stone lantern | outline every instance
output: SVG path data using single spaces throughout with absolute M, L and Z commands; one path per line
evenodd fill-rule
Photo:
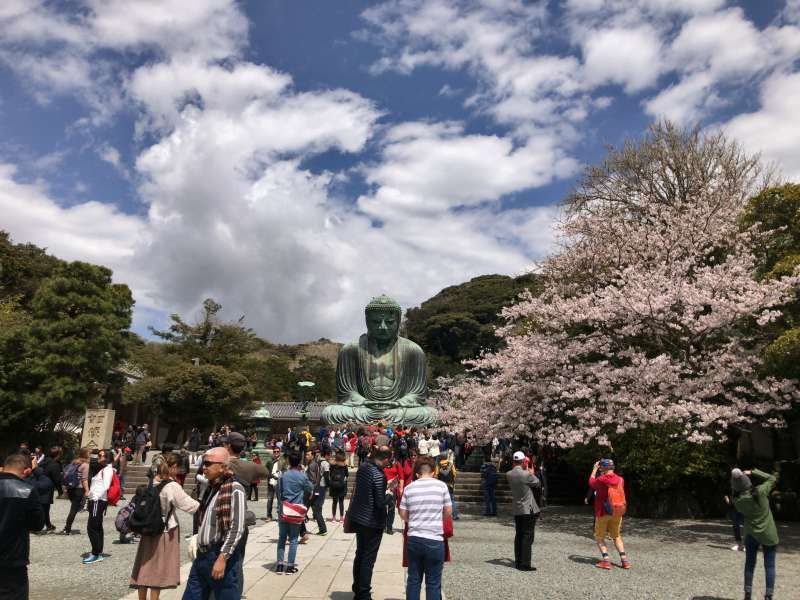
M 263 402 L 259 408 L 250 412 L 247 416 L 247 421 L 251 423 L 255 432 L 257 441 L 255 448 L 253 450 L 259 457 L 263 464 L 272 463 L 272 450 L 266 448 L 266 441 L 271 429 L 271 414 Z

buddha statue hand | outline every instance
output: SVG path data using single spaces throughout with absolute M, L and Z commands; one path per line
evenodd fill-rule
M 415 394 L 409 394 L 398 399 L 396 406 L 402 408 L 414 408 L 424 404 L 425 403 L 420 402 L 419 397 Z
M 365 398 L 357 393 L 351 392 L 348 397 L 342 404 L 349 406 L 363 406 L 368 403 Z

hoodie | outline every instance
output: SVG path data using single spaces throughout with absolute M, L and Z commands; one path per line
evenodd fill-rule
M 596 477 L 590 477 L 589 484 L 591 488 L 595 490 L 597 494 L 594 503 L 594 509 L 596 517 L 608 516 L 604 509 L 604 504 L 608 497 L 608 487 L 613 486 L 620 485 L 624 486 L 624 479 L 615 473 L 609 473 Z

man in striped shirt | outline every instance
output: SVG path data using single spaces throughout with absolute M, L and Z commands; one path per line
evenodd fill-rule
M 218 447 L 205 452 L 203 463 L 204 474 L 210 484 L 202 499 L 200 508 L 201 522 L 198 532 L 198 551 L 188 578 L 183 600 L 206 600 L 213 590 L 215 600 L 240 600 L 238 561 L 242 560 L 241 551 L 237 548 L 245 530 L 246 493 L 244 487 L 235 480 L 229 466 L 229 456 L 226 449 Z
M 443 518 L 452 516 L 452 504 L 450 494 L 446 484 L 434 477 L 435 461 L 429 456 L 424 456 L 417 459 L 415 470 L 418 478 L 405 488 L 400 505 L 400 516 L 408 525 L 407 538 L 408 576 L 406 590 L 406 600 L 419 600 L 423 575 L 425 579 L 427 600 L 439 600 L 441 596 L 441 578 L 445 554 Z

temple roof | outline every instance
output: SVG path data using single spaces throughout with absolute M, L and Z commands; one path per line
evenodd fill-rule
M 299 419 L 298 411 L 302 408 L 302 402 L 265 402 L 263 404 L 270 413 L 273 420 L 292 420 Z M 309 420 L 321 420 L 322 410 L 331 403 L 319 402 L 309 402 L 307 406 Z

